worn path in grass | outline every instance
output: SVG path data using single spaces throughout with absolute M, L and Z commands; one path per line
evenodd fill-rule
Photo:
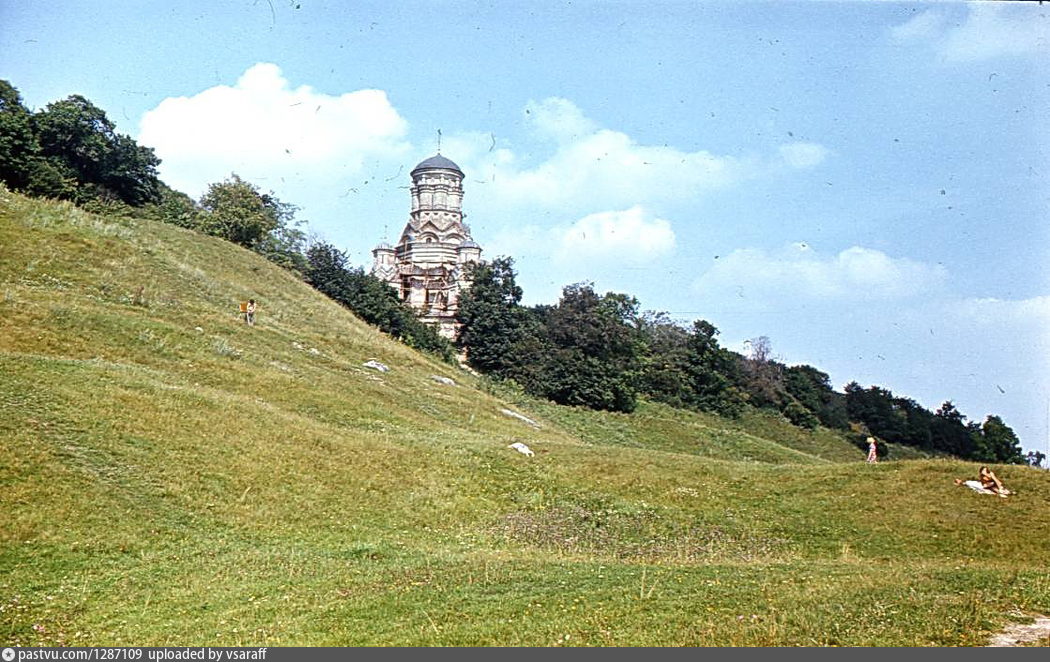
M 1032 624 L 1012 624 L 1008 626 L 1001 632 L 994 635 L 989 642 L 988 647 L 1012 647 L 1028 645 L 1034 643 L 1039 643 L 1044 646 L 1050 646 L 1050 618 L 1038 614 Z

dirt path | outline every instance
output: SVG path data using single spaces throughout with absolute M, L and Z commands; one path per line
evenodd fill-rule
M 1012 624 L 1008 626 L 1001 632 L 992 636 L 987 647 L 1015 647 L 1025 643 L 1043 640 L 1050 638 L 1050 618 L 1043 616 L 1037 616 L 1034 623 L 1028 624 Z

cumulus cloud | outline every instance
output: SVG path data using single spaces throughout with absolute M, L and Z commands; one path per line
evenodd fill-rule
M 675 243 L 675 235 L 668 220 L 653 217 L 639 205 L 622 211 L 607 211 L 586 215 L 567 228 L 555 228 L 553 234 L 556 241 L 555 258 L 562 261 L 575 260 L 613 259 L 631 264 L 647 263 L 672 251 Z
M 589 135 L 597 131 L 598 127 L 593 121 L 586 117 L 580 109 L 570 101 L 564 98 L 552 97 L 539 102 L 530 101 L 524 111 L 527 119 L 536 132 L 560 142 L 564 142 Z
M 360 170 L 365 159 L 398 157 L 409 149 L 404 139 L 408 126 L 382 90 L 366 89 L 335 96 L 320 93 L 305 85 L 293 88 L 276 65 L 262 62 L 249 68 L 233 86 L 219 85 L 188 97 L 169 97 L 142 117 L 138 141 L 155 149 L 162 162 L 160 176 L 174 188 L 197 194 L 208 184 L 235 172 L 250 180 L 283 177 L 308 177 L 337 170 L 345 173 Z
M 705 150 L 687 151 L 667 145 L 645 145 L 623 132 L 601 127 L 570 100 L 554 96 L 541 101 L 529 101 L 523 111 L 528 133 L 515 144 L 491 133 L 463 132 L 445 138 L 446 151 L 467 171 L 471 203 L 506 216 L 508 211 L 531 215 L 547 214 L 583 216 L 596 210 L 625 209 L 640 205 L 650 210 L 694 201 L 712 191 L 728 188 L 787 169 L 800 170 L 818 166 L 832 153 L 816 142 L 787 143 L 771 154 L 717 155 Z
M 635 206 L 624 210 L 603 211 L 589 214 L 569 224 L 561 224 L 545 228 L 533 224 L 514 227 L 495 236 L 489 247 L 492 254 L 512 253 L 539 256 L 558 267 L 572 266 L 581 269 L 614 265 L 648 265 L 655 259 L 666 256 L 674 250 L 676 238 L 670 221 L 657 217 L 642 206 Z
M 1037 8 L 1019 3 L 969 3 L 966 20 L 958 24 L 949 20 L 945 9 L 930 9 L 891 29 L 891 36 L 903 43 L 930 43 L 940 59 L 950 62 L 979 61 L 1001 56 L 1020 56 L 1036 53 L 1046 53 L 1050 45 L 1050 22 L 1038 14 Z
M 705 191 L 737 183 L 755 175 L 761 169 L 758 160 L 715 155 L 706 151 L 684 152 L 673 147 L 640 144 L 624 133 L 601 128 L 568 99 L 549 98 L 539 102 L 531 101 L 526 106 L 526 117 L 534 136 L 554 144 L 554 152 L 550 157 L 534 166 L 523 165 L 510 149 L 479 152 L 480 143 L 475 140 L 470 151 L 478 156 L 475 167 L 479 179 L 492 185 L 481 195 L 492 196 L 496 204 L 580 210 L 629 206 L 690 199 Z
M 868 301 L 901 299 L 938 291 L 945 283 L 947 276 L 945 268 L 904 258 L 894 258 L 878 250 L 855 246 L 842 251 L 835 256 L 822 256 L 800 242 L 773 254 L 761 249 L 738 249 L 717 263 L 693 284 L 696 292 L 707 297 L 718 298 L 732 297 L 735 302 L 743 307 L 756 308 L 825 301 Z

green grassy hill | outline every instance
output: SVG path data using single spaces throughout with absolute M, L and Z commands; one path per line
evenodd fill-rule
M 914 460 L 865 465 L 862 452 L 829 432 L 807 433 L 760 414 L 736 422 L 645 404 L 631 416 L 567 409 L 517 396 L 399 345 L 253 253 L 215 239 L 144 220 L 96 217 L 64 204 L 28 200 L 0 188 L 0 641 L 17 645 L 968 645 L 1026 614 L 1050 611 L 1050 474 L 1025 467 L 996 467 L 1017 496 L 1002 500 L 953 486 L 951 478 L 976 475 L 977 466 L 945 460 Z M 250 297 L 260 300 L 257 326 L 248 329 L 238 318 L 237 303 Z M 525 441 L 538 454 L 528 459 L 506 446 Z M 508 407 L 538 421 L 537 429 L 500 411 Z M 362 366 L 371 358 L 391 366 L 386 374 Z

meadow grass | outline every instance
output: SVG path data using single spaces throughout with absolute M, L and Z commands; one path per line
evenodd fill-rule
M 0 642 L 24 645 L 975 645 L 1007 623 L 1050 610 L 1050 475 L 1027 467 L 995 467 L 1017 496 L 1002 500 L 955 487 L 951 478 L 976 475 L 976 465 L 943 458 L 864 464 L 862 451 L 831 430 L 803 431 L 764 413 L 733 421 L 645 402 L 631 415 L 590 412 L 537 401 L 407 349 L 251 252 L 214 239 L 136 218 L 100 218 L 63 203 L 33 201 L 0 189 Z M 238 318 L 237 303 L 250 297 L 260 301 L 257 326 L 249 328 Z M 538 421 L 538 429 L 500 413 L 506 407 Z M 525 441 L 538 454 L 530 460 L 506 446 Z M 362 367 L 371 358 L 392 366 L 386 374 Z M 435 382 L 433 375 L 451 377 L 456 387 Z

